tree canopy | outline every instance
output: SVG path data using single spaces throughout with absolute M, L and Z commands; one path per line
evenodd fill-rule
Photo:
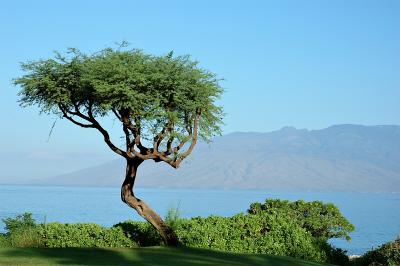
M 52 59 L 27 62 L 21 65 L 26 74 L 14 80 L 15 85 L 21 85 L 20 100 L 22 106 L 37 105 L 42 112 L 55 114 L 85 128 L 94 128 L 100 131 L 109 147 L 115 152 L 127 158 L 152 159 L 156 161 L 164 161 L 177 168 L 181 161 L 190 154 L 199 137 L 207 141 L 220 132 L 223 114 L 222 109 L 216 103 L 223 91 L 215 74 L 201 68 L 188 56 L 174 56 L 173 52 L 160 56 L 149 55 L 138 49 L 133 50 L 108 48 L 92 54 L 86 54 L 76 49 L 70 49 L 64 54 L 56 53 Z M 116 146 L 97 118 L 111 115 L 117 118 L 121 123 L 127 146 L 122 148 Z M 189 146 L 184 151 L 185 143 Z

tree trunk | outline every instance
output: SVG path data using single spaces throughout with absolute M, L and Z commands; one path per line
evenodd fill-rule
M 167 246 L 179 246 L 180 243 L 175 233 L 162 219 L 153 209 L 142 200 L 136 197 L 135 196 L 133 190 L 135 180 L 138 167 L 144 160 L 138 159 L 129 159 L 127 162 L 126 172 L 126 176 L 121 188 L 121 197 L 122 201 L 132 208 L 136 210 L 139 215 L 145 219 L 158 231 L 162 238 L 164 242 Z

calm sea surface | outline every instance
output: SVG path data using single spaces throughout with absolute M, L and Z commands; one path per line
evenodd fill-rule
M 337 240 L 333 241 L 336 246 L 348 250 L 348 254 L 360 254 L 387 241 L 392 240 L 400 234 L 400 193 L 368 193 L 320 192 L 289 192 L 237 190 L 202 190 L 180 189 L 140 189 L 136 189 L 136 195 L 146 201 L 164 217 L 168 209 L 178 207 L 178 205 L 183 217 L 206 216 L 213 214 L 227 216 L 246 211 L 250 203 L 257 201 L 261 202 L 268 198 L 276 198 L 294 200 L 300 199 L 309 200 L 320 200 L 336 204 L 347 218 L 356 226 L 356 231 L 352 235 L 352 241 Z M 25 212 L 32 212 L 39 222 L 49 222 L 56 221 L 68 223 L 87 222 L 94 222 L 105 226 L 109 226 L 128 219 L 141 220 L 138 215 L 121 202 L 119 188 L 58 187 L 20 186 L 0 185 L 0 218 L 6 217 Z M 0 231 L 4 225 L 0 224 Z

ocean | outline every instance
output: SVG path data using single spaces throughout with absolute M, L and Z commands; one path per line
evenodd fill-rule
M 262 202 L 267 198 L 276 198 L 292 200 L 303 199 L 308 201 L 313 200 L 321 200 L 325 202 L 331 202 L 338 206 L 346 218 L 355 225 L 356 229 L 351 235 L 352 239 L 350 242 L 344 240 L 336 239 L 331 241 L 335 246 L 347 250 L 349 255 L 360 255 L 400 235 L 400 193 L 367 193 L 345 192 L 293 192 L 258 190 L 207 190 L 185 189 L 161 189 L 137 188 L 135 194 L 151 205 L 163 217 L 170 208 L 179 208 L 183 217 L 187 217 L 215 215 L 229 216 L 241 212 L 246 212 L 250 204 L 254 202 Z M 18 186 L 10 185 L 0 185 L 0 218 L 10 217 L 25 212 L 32 212 L 38 222 L 51 222 L 56 221 L 66 223 L 92 222 L 107 226 L 111 226 L 119 222 L 130 219 L 135 220 L 142 220 L 137 214 L 120 200 L 120 188 L 85 187 Z M 0 230 L 2 230 L 4 225 L 0 223 Z

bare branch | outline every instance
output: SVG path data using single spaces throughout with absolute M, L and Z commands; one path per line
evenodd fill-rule
M 183 148 L 186 143 L 190 140 L 192 136 L 190 134 L 188 137 L 184 139 L 173 149 L 175 153 L 176 153 Z
M 152 159 L 155 157 L 151 154 L 149 149 L 145 147 L 141 144 L 140 133 L 140 129 L 137 125 L 133 125 L 131 121 L 131 115 L 129 111 L 119 111 L 112 109 L 117 118 L 122 122 L 123 126 L 123 130 L 125 134 L 126 144 L 126 152 L 129 157 L 135 156 L 143 160 Z M 141 152 L 135 151 L 135 144 L 140 151 Z M 133 142 L 130 137 L 131 133 L 133 136 Z
M 153 145 L 153 149 L 156 155 L 160 153 L 159 149 L 160 144 L 161 144 L 165 137 L 168 133 L 172 133 L 174 130 L 174 125 L 172 121 L 170 120 L 168 120 L 168 121 L 163 128 L 157 135 L 154 139 Z M 172 152 L 172 148 L 171 148 L 174 137 L 170 137 L 167 142 L 167 151 L 161 153 L 166 154 L 166 155 L 171 153 Z
M 88 116 L 85 115 L 80 112 L 79 107 L 75 104 L 74 103 L 75 111 L 67 110 L 69 109 L 61 104 L 59 104 L 59 107 L 63 114 L 63 116 L 75 124 L 85 128 L 96 128 L 103 135 L 104 139 L 104 140 L 111 150 L 112 150 L 119 155 L 120 155 L 126 158 L 129 158 L 128 154 L 122 150 L 112 143 L 109 134 L 100 124 L 94 117 L 92 112 L 92 108 L 91 104 L 89 105 L 88 110 Z M 89 122 L 91 123 L 89 124 L 85 124 L 75 120 L 74 118 L 69 115 L 70 114 L 75 115 Z
M 88 116 L 85 115 L 80 111 L 79 106 L 77 103 L 73 103 L 75 111 L 68 110 L 68 112 L 81 118 L 89 122 L 93 122 L 94 119 L 92 114 L 91 113 L 91 106 L 90 109 L 90 114 L 92 117 L 92 118 Z M 88 112 L 89 114 L 89 109 Z
M 199 120 L 201 115 L 199 111 L 196 115 L 195 120 L 194 118 L 193 132 L 191 143 L 191 144 L 187 150 L 175 161 L 175 168 L 178 168 L 180 164 L 186 157 L 190 155 L 194 148 L 197 142 L 198 138 L 198 134 Z
M 139 152 L 132 148 L 131 148 L 130 152 L 134 154 L 134 156 L 135 156 L 143 160 L 153 159 L 157 159 L 157 156 L 152 153 L 151 153 L 150 149 L 145 148 L 148 150 L 145 152 Z
M 104 140 L 111 150 L 112 150 L 119 155 L 120 155 L 126 158 L 130 158 L 130 157 L 127 152 L 124 151 L 119 148 L 113 144 L 111 140 L 108 132 L 95 120 L 94 121 L 94 127 L 100 131 L 104 138 Z
M 201 115 L 199 111 L 195 117 L 193 123 L 193 127 L 190 125 L 187 126 L 187 130 L 189 134 L 186 138 L 179 143 L 179 145 L 172 149 L 172 145 L 174 138 L 172 137 L 169 138 L 167 144 L 167 151 L 163 152 L 159 152 L 156 150 L 158 143 L 163 137 L 162 131 L 158 136 L 158 140 L 156 136 L 157 143 L 154 143 L 155 146 L 152 153 L 156 155 L 154 161 L 159 162 L 163 161 L 175 168 L 178 168 L 180 164 L 186 157 L 190 155 L 194 148 L 197 142 L 198 138 L 198 131 L 200 115 Z M 191 139 L 191 144 L 187 150 L 182 154 L 178 158 L 177 155 L 178 151 L 184 147 L 184 145 Z M 167 156 L 174 152 L 174 156 L 171 157 Z
M 94 127 L 93 123 L 89 124 L 85 124 L 78 121 L 73 118 L 72 116 L 68 115 L 68 113 L 71 113 L 73 116 L 75 112 L 72 113 L 66 109 L 61 105 L 59 105 L 59 108 L 63 114 L 63 118 L 64 117 L 72 122 L 77 125 L 86 128 L 94 128 Z
M 166 127 L 164 127 L 160 132 L 154 139 L 153 146 L 153 151 L 156 155 L 159 151 L 158 150 L 159 146 L 164 138 L 166 129 Z
M 88 103 L 88 115 L 91 120 L 95 120 L 94 115 L 93 117 L 93 112 L 92 108 L 93 106 L 93 102 L 89 100 Z
M 140 131 L 141 133 L 140 124 L 136 121 L 134 126 L 132 123 L 130 117 L 129 117 L 125 119 L 122 118 L 121 120 L 129 130 L 132 134 L 134 138 L 134 140 L 130 145 L 130 149 L 133 150 L 135 145 L 140 151 L 143 154 L 147 153 L 149 150 L 149 149 L 141 144 L 141 136 Z
M 174 139 L 174 137 L 170 137 L 167 142 L 167 149 L 165 153 L 168 155 L 172 153 L 173 151 L 172 146 Z
M 115 109 L 113 107 L 112 111 L 117 118 L 122 122 L 122 118 L 121 117 Z
M 123 130 L 125 135 L 126 147 L 126 148 L 127 153 L 130 149 L 131 145 L 130 134 L 128 129 L 124 124 L 123 126 Z

